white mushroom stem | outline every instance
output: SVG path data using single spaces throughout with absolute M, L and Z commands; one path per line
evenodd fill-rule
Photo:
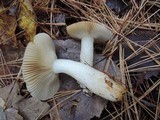
M 94 52 L 93 48 L 94 49 L 93 45 L 94 43 L 94 39 L 93 38 L 88 36 L 89 37 L 86 37 L 82 38 L 81 46 L 80 61 L 85 64 L 92 66 L 93 66 L 93 50 Z
M 102 97 L 111 101 L 118 101 L 122 100 L 123 95 L 126 91 L 124 87 L 121 85 L 117 83 L 111 79 L 104 73 L 97 70 L 87 65 L 77 62 L 69 60 L 59 59 L 58 59 L 53 62 L 52 67 L 53 71 L 58 74 L 59 73 L 64 73 L 69 75 L 75 79 L 79 82 L 85 85 L 89 90 L 98 95 Z

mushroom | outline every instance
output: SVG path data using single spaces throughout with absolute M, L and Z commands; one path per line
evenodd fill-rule
M 70 60 L 61 59 L 57 59 L 55 52 L 55 49 L 51 39 L 50 36 L 44 33 L 40 33 L 35 36 L 35 37 L 33 42 L 30 42 L 27 46 L 24 56 L 22 68 L 24 79 L 25 82 L 28 90 L 31 94 L 32 96 L 37 98 L 41 100 L 45 100 L 50 98 L 55 94 L 57 89 L 59 86 L 59 81 L 57 78 L 57 74 L 62 73 L 63 73 L 67 74 L 75 79 L 80 83 L 81 83 L 87 87 L 90 91 L 108 100 L 113 101 L 118 101 L 122 100 L 123 95 L 126 91 L 125 87 L 114 81 L 108 76 L 104 73 L 97 70 L 93 68 L 92 67 L 82 63 Z
M 94 50 L 93 46 L 94 42 L 99 43 L 106 42 L 108 40 L 113 38 L 113 33 L 103 24 L 101 24 L 93 22 L 86 21 L 82 21 L 82 22 L 75 23 L 71 25 L 67 26 L 67 31 L 70 36 L 74 38 L 78 38 L 78 39 L 82 40 L 81 45 L 80 61 L 83 63 L 87 64 L 91 66 L 93 66 L 93 50 Z
M 55 49 L 53 45 L 53 43 L 50 37 L 44 33 L 42 33 L 37 35 L 34 38 L 34 42 L 30 42 L 26 48 L 26 49 L 23 60 L 22 69 L 23 77 L 26 84 L 28 90 L 31 94 L 33 96 L 41 100 L 46 100 L 53 97 L 54 94 L 56 94 L 60 86 L 59 81 L 58 75 L 53 72 L 52 69 L 51 64 L 52 66 L 53 61 L 57 59 L 56 53 L 52 52 L 56 50 Z

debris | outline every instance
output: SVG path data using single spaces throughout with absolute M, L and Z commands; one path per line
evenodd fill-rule
M 34 120 L 41 115 L 43 116 L 49 109 L 50 107 L 46 102 L 42 102 L 33 98 L 34 97 L 29 98 L 25 98 L 19 95 L 15 97 L 12 105 L 13 107 L 13 108 L 17 109 L 22 116 L 27 120 Z
M 0 108 L 4 108 L 5 104 L 4 100 L 1 98 L 0 99 Z
M 19 23 L 20 29 L 21 27 L 24 31 L 25 29 L 25 36 L 28 41 L 32 41 L 34 36 L 35 36 L 36 32 L 37 25 L 35 13 L 34 12 L 31 4 L 29 0 L 20 0 L 20 8 L 19 19 Z
M 13 108 L 9 108 L 5 110 L 5 112 L 7 120 L 23 120 L 23 117 L 20 115 L 19 115 L 17 110 Z
M 8 107 L 9 109 L 12 105 L 13 99 L 16 94 L 17 96 L 17 94 L 19 91 L 18 83 L 16 82 L 17 83 L 13 82 L 11 84 L 0 89 L 0 98 L 1 98 L 5 101 L 7 109 Z
M 16 47 L 17 43 L 17 41 L 15 33 L 16 28 L 17 24 L 16 17 L 11 15 L 9 15 L 5 12 L 7 11 L 4 11 L 0 13 L 0 39 L 1 37 L 0 42 L 0 44 L 6 44 L 10 45 L 14 47 Z
M 95 95 L 91 96 L 87 96 L 85 93 L 81 92 L 79 93 L 70 99 L 66 101 L 61 105 L 59 106 L 60 108 L 60 114 L 63 116 L 61 116 L 63 120 L 89 120 L 95 116 L 99 118 L 107 102 L 107 101 Z M 62 101 L 64 99 L 63 97 Z M 64 77 L 63 79 L 65 79 Z
M 17 110 L 13 108 L 10 108 L 4 109 L 5 105 L 5 101 L 1 98 L 0 99 L 0 105 L 1 103 L 0 108 L 0 120 L 23 120 L 22 116 L 19 115 Z

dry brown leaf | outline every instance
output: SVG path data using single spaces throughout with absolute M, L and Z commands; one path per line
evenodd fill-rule
M 17 24 L 16 18 L 15 16 L 7 15 L 6 12 L 5 13 L 4 11 L 0 13 L 0 44 L 8 44 L 14 46 L 18 45 L 17 44 L 16 35 L 15 36 L 15 31 Z
M 20 5 L 19 20 L 19 25 L 24 31 L 25 29 L 25 35 L 27 40 L 29 41 L 33 41 L 33 37 L 35 36 L 36 32 L 37 25 L 36 21 L 36 17 L 31 4 L 29 0 L 20 0 Z

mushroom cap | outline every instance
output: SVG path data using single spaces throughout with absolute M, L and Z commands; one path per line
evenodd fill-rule
M 93 22 L 87 21 L 83 21 L 81 22 L 75 23 L 68 26 L 67 27 L 67 31 L 68 33 L 71 37 L 81 39 L 85 37 L 91 36 L 94 40 L 94 41 L 98 43 L 107 42 L 105 41 L 109 40 L 113 38 L 113 33 L 103 24 Z
M 23 60 L 22 69 L 22 70 L 24 81 L 26 84 L 28 90 L 31 94 L 34 97 L 39 99 L 40 100 L 46 100 L 53 97 L 54 94 L 58 91 L 59 87 L 59 80 L 58 75 L 53 72 L 52 67 L 53 62 L 57 59 L 57 57 L 54 51 L 55 51 L 55 49 L 52 40 L 49 35 L 48 35 L 44 33 L 39 33 L 34 37 L 34 41 L 29 43 L 26 48 L 26 49 Z

